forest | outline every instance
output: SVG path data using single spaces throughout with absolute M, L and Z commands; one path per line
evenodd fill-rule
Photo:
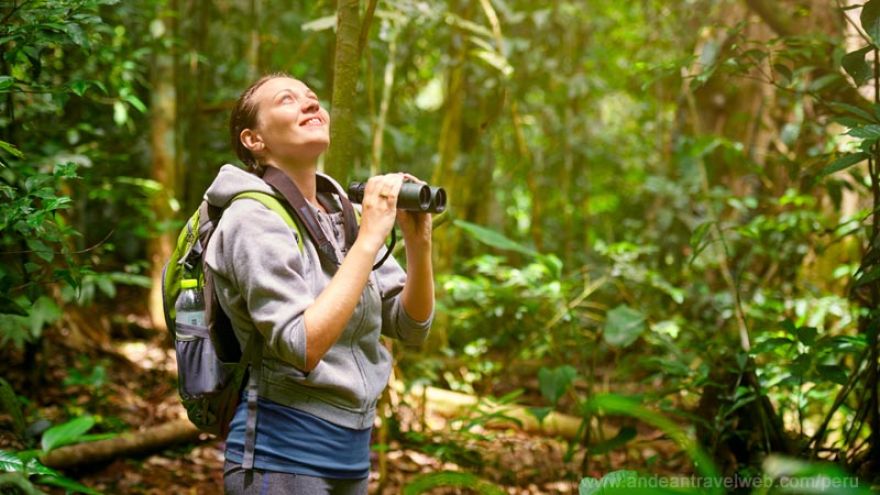
M 447 209 L 433 218 L 432 255 L 436 304 L 430 334 L 420 347 L 382 338 L 394 357 L 393 372 L 378 402 L 370 440 L 369 493 L 592 494 L 618 493 L 739 494 L 812 493 L 871 494 L 880 483 L 880 0 L 586 0 L 543 2 L 520 0 L 0 0 L 0 494 L 211 494 L 224 492 L 224 437 L 197 430 L 180 401 L 176 343 L 163 310 L 163 269 L 222 164 L 242 165 L 230 144 L 229 119 L 241 92 L 264 74 L 285 73 L 307 84 L 330 114 L 330 147 L 319 169 L 344 185 L 380 174 L 407 172 L 448 193 Z M 406 262 L 399 234 L 396 260 Z

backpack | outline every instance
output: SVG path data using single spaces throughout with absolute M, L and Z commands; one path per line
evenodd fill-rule
M 199 430 L 224 437 L 229 433 L 229 425 L 239 404 L 242 392 L 246 386 L 248 408 L 242 468 L 253 469 L 256 428 L 257 396 L 262 364 L 263 338 L 257 331 L 252 333 L 242 350 L 228 317 L 219 305 L 210 271 L 204 269 L 204 253 L 224 210 L 204 200 L 179 234 L 174 252 L 163 269 L 162 284 L 163 308 L 167 326 L 176 351 L 178 370 L 178 392 L 189 419 Z M 242 199 L 257 200 L 282 218 L 289 227 L 297 232 L 297 248 L 303 253 L 303 228 L 314 242 L 322 265 L 335 271 L 341 262 L 308 207 L 299 189 L 277 168 L 269 167 L 262 176 L 263 180 L 284 197 L 284 203 L 273 195 L 258 191 L 243 192 L 235 196 L 229 203 Z M 328 178 L 318 174 L 318 190 L 337 194 L 343 210 L 346 244 L 349 249 L 356 237 L 360 217 L 343 191 Z M 179 321 L 175 305 L 184 290 L 201 297 L 205 309 L 192 321 Z M 378 268 L 390 254 L 390 248 L 385 256 L 374 268 Z
M 228 434 L 229 424 L 239 403 L 244 386 L 248 386 L 249 415 L 247 436 L 252 440 L 246 451 L 247 469 L 252 468 L 255 430 L 256 395 L 262 358 L 262 336 L 254 331 L 242 351 L 236 338 L 229 319 L 217 302 L 211 273 L 204 269 L 204 252 L 222 214 L 222 209 L 203 201 L 180 232 L 173 254 L 163 269 L 162 284 L 163 308 L 167 326 L 175 348 L 178 368 L 178 392 L 189 419 L 199 430 L 224 437 Z M 251 199 L 258 201 L 279 215 L 289 227 L 297 231 L 297 247 L 303 251 L 301 230 L 285 206 L 275 197 L 267 193 L 254 191 L 237 194 L 232 200 Z M 194 291 L 204 303 L 203 315 L 190 321 L 182 321 L 177 318 L 176 304 L 182 291 Z M 252 363 L 253 367 L 248 380 L 244 379 Z

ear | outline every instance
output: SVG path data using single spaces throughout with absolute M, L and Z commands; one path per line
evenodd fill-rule
M 241 132 L 239 137 L 244 146 L 253 153 L 261 153 L 265 148 L 265 144 L 260 135 L 256 132 L 250 129 L 243 129 Z

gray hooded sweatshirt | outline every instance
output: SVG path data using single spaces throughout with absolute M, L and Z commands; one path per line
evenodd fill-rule
M 416 321 L 407 315 L 399 299 L 407 276 L 392 256 L 380 268 L 372 272 L 358 304 L 341 336 L 311 372 L 304 372 L 307 343 L 303 314 L 332 279 L 332 274 L 323 269 L 315 246 L 303 228 L 303 252 L 296 246 L 299 232 L 288 227 L 282 218 L 256 200 L 245 198 L 229 203 L 236 194 L 248 191 L 265 192 L 285 200 L 260 178 L 232 165 L 224 165 L 204 196 L 210 204 L 226 208 L 206 250 L 206 265 L 215 277 L 215 286 L 221 307 L 229 316 L 240 344 L 244 346 L 252 332 L 259 331 L 264 343 L 259 395 L 280 404 L 296 408 L 348 428 L 362 429 L 372 425 L 377 401 L 387 383 L 391 367 L 391 356 L 379 339 L 380 334 L 411 344 L 421 344 L 427 336 L 433 315 L 423 322 Z M 336 208 L 327 213 L 312 207 L 325 234 L 336 249 L 338 258 L 343 260 L 345 249 L 341 207 L 333 194 L 327 194 Z M 377 256 L 377 262 L 384 253 L 383 248 Z

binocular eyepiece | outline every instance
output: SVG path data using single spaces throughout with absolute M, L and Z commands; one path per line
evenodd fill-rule
M 397 200 L 397 208 L 409 211 L 428 213 L 442 213 L 446 208 L 446 191 L 441 187 L 433 187 L 426 185 L 413 182 L 403 182 Z M 355 203 L 362 203 L 366 184 L 358 182 L 352 182 L 347 189 L 349 200 Z

